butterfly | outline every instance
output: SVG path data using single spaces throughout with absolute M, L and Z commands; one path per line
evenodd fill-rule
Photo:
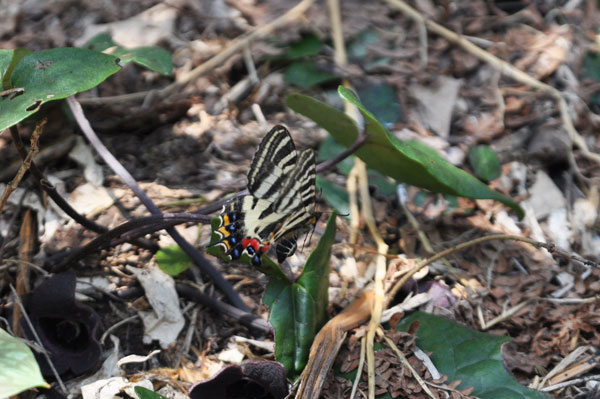
M 316 191 L 315 180 L 316 173 L 314 152 L 310 149 L 298 152 L 287 129 L 278 124 L 264 137 L 253 159 L 248 175 L 248 189 L 250 195 L 241 196 L 224 206 L 219 217 L 218 227 L 214 230 L 219 240 L 212 245 L 221 247 L 230 260 L 239 259 L 244 252 L 250 257 L 252 266 L 261 266 L 261 256 L 274 245 L 279 264 L 296 252 L 298 236 L 314 228 L 320 215 L 315 209 L 315 196 Z

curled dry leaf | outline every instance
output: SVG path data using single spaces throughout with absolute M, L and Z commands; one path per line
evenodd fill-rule
M 75 291 L 76 281 L 75 274 L 71 272 L 58 273 L 44 282 L 24 298 L 25 307 L 30 320 L 43 346 L 49 353 L 51 360 L 59 375 L 69 371 L 78 375 L 90 370 L 98 364 L 101 354 L 101 347 L 98 339 L 102 331 L 99 315 L 90 307 L 75 300 Z M 43 375 L 52 375 L 52 371 L 44 356 L 40 354 L 35 355 Z M 21 318 L 20 327 L 26 339 L 35 340 L 34 335 L 25 320 Z

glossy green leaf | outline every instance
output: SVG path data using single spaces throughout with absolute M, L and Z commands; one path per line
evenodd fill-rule
M 311 34 L 306 36 L 305 36 L 299 41 L 290 45 L 288 50 L 284 53 L 283 57 L 287 59 L 296 59 L 304 57 L 313 56 L 318 54 L 323 45 L 322 41 L 315 35 Z
M 88 42 L 85 47 L 100 52 L 108 49 L 114 47 L 109 53 L 119 58 L 122 65 L 133 62 L 146 68 L 157 72 L 163 75 L 172 75 L 172 62 L 170 53 L 162 48 L 151 46 L 132 48 L 126 48 L 115 43 L 107 33 L 102 33 L 97 35 Z
M 271 278 L 284 281 L 288 281 L 287 277 L 279 265 L 273 261 L 268 256 L 263 255 L 261 259 L 261 266 L 257 269 Z M 219 241 L 219 235 L 215 231 L 219 228 L 220 220 L 217 216 L 211 220 L 211 228 L 212 230 L 210 243 L 206 250 L 206 252 L 226 261 L 230 261 L 229 259 L 220 246 L 214 246 L 212 245 Z M 255 266 L 251 264 L 251 258 L 244 252 L 240 258 L 235 261 L 237 262 L 249 265 L 255 268 Z
M 311 61 L 298 61 L 300 62 L 295 62 L 289 65 L 286 70 L 284 76 L 284 80 L 289 83 L 304 88 L 308 88 L 338 78 L 337 76 L 327 71 L 325 71 L 318 67 L 316 63 Z
M 356 151 L 355 155 L 362 159 L 368 166 L 399 181 L 427 189 L 434 192 L 445 193 L 470 198 L 483 198 L 497 200 L 512 208 L 520 218 L 524 215 L 523 210 L 511 199 L 493 190 L 470 174 L 450 164 L 434 150 L 418 141 L 401 141 L 389 133 L 381 123 L 368 111 L 364 107 L 350 90 L 340 87 L 339 92 L 344 99 L 357 106 L 365 120 L 365 131 L 368 136 L 366 143 Z M 313 120 L 327 131 L 340 143 L 348 147 L 358 138 L 358 130 L 353 120 L 340 111 L 310 97 L 300 94 L 292 94 L 286 99 L 289 107 Z
M 297 282 L 292 284 L 282 279 L 270 279 L 266 289 L 263 301 L 270 309 L 269 319 L 275 330 L 276 359 L 284 365 L 288 377 L 293 378 L 299 375 L 305 367 L 312 342 L 318 331 L 326 321 L 327 317 L 326 311 L 327 307 L 331 251 L 331 247 L 335 239 L 336 221 L 336 214 L 332 213 L 328 221 L 327 226 L 316 248 L 309 256 L 302 273 Z
M 162 248 L 156 252 L 155 259 L 160 269 L 167 274 L 172 276 L 176 276 L 189 268 L 193 262 L 183 250 L 177 245 L 174 245 Z
M 134 390 L 139 399 L 167 399 L 166 397 L 146 388 L 145 388 L 141 386 L 136 386 L 135 385 Z
M 0 78 L 2 85 L 3 90 L 11 88 L 10 79 L 12 72 L 17 64 L 28 54 L 32 53 L 32 51 L 28 49 L 20 48 L 21 49 L 9 50 L 0 49 Z
M 500 351 L 502 344 L 510 340 L 509 337 L 499 336 L 482 333 L 445 318 L 421 312 L 416 312 L 403 319 L 397 326 L 399 330 L 404 331 L 415 321 L 419 321 L 420 325 L 417 334 L 417 345 L 424 351 L 431 354 L 431 359 L 439 371 L 449 377 L 449 381 L 460 381 L 459 390 L 473 386 L 472 395 L 484 399 L 540 399 L 548 397 L 542 393 L 525 387 L 517 383 L 507 372 L 504 367 Z
M 476 175 L 484 181 L 490 181 L 500 176 L 501 172 L 501 167 L 499 159 L 496 153 L 487 145 L 480 145 L 478 146 L 470 147 L 468 154 L 470 163 Z
M 358 91 L 359 97 L 366 108 L 370 110 L 378 121 L 387 126 L 393 124 L 399 120 L 401 116 L 401 111 L 395 88 L 388 84 L 376 84 L 360 88 Z
M 17 394 L 31 388 L 38 387 L 50 388 L 42 376 L 38 365 L 32 352 L 23 341 L 10 335 L 4 330 L 0 328 L 0 398 L 6 398 Z
M 51 101 L 58 100 L 95 87 L 109 76 L 120 70 L 116 57 L 85 49 L 71 48 L 60 48 L 31 53 L 23 58 L 15 67 L 10 77 L 10 85 L 14 88 L 24 88 L 24 93 L 15 97 L 7 96 L 0 99 L 0 131 L 12 126 L 38 111 L 42 104 Z

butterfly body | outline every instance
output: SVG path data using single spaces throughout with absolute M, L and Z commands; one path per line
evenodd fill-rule
M 298 154 L 287 129 L 282 126 L 275 126 L 263 139 L 253 159 L 248 175 L 248 188 L 250 195 L 238 197 L 224 207 L 219 217 L 220 223 L 215 231 L 219 237 L 219 241 L 214 244 L 222 247 L 226 255 L 233 260 L 240 258 L 244 252 L 250 257 L 253 265 L 260 267 L 262 255 L 275 244 L 279 263 L 295 253 L 297 237 L 314 227 L 319 215 L 315 210 L 315 160 L 313 151 L 307 149 Z

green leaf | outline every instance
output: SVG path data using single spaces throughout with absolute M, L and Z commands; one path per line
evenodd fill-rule
M 0 81 L 2 81 L 11 63 L 11 61 L 16 50 L 0 49 Z
M 172 276 L 176 276 L 189 268 L 193 262 L 183 250 L 177 245 L 172 245 L 158 250 L 155 255 L 155 259 L 160 269 L 167 274 Z
M 365 133 L 369 135 L 366 143 L 356 151 L 355 155 L 362 159 L 368 166 L 399 181 L 427 189 L 431 191 L 471 198 L 484 198 L 497 200 L 512 208 L 521 219 L 525 213 L 516 202 L 492 189 L 466 172 L 450 164 L 434 150 L 415 140 L 401 141 L 389 133 L 381 123 L 362 105 L 351 91 L 340 86 L 338 90 L 342 97 L 358 107 L 365 120 Z M 358 138 L 358 130 L 353 120 L 340 111 L 310 97 L 299 94 L 292 94 L 286 99 L 289 107 L 313 120 L 332 135 L 340 143 L 348 147 Z
M 7 398 L 34 387 L 39 387 L 50 388 L 50 386 L 42 377 L 39 367 L 31 350 L 20 340 L 12 336 L 2 329 L 0 329 L 0 398 Z
M 270 309 L 269 319 L 275 330 L 276 359 L 285 366 L 287 377 L 294 378 L 301 373 L 306 364 L 311 344 L 317 332 L 327 320 L 326 311 L 327 307 L 331 251 L 331 247 L 335 239 L 336 221 L 336 214 L 332 213 L 328 221 L 327 226 L 315 250 L 310 254 L 302 273 L 297 282 L 293 284 L 283 280 L 271 278 L 266 289 L 263 301 Z
M 99 33 L 99 34 L 90 39 L 83 47 L 92 50 L 96 51 L 101 52 L 111 47 L 117 46 L 117 44 L 113 41 L 111 36 L 107 33 Z
M 375 30 L 368 29 L 361 32 L 352 40 L 348 46 L 348 56 L 351 58 L 364 58 L 367 54 L 368 46 L 379 41 L 379 36 Z
M 378 189 L 378 193 L 382 196 L 390 196 L 396 194 L 396 188 L 397 184 L 389 181 L 390 179 L 378 172 L 368 167 L 368 170 L 369 183 Z M 317 155 L 317 161 L 324 161 L 332 159 L 342 153 L 345 149 L 345 147 L 337 142 L 332 136 L 327 136 L 321 143 Z M 345 175 L 348 175 L 354 164 L 354 156 L 349 156 L 336 165 L 339 171 Z M 325 198 L 334 208 L 337 204 L 345 208 L 342 204 L 334 200 L 333 204 L 327 197 L 324 192 Z M 339 214 L 347 214 L 347 211 L 340 211 Z M 346 201 L 347 204 L 347 195 L 345 195 Z
M 316 178 L 316 187 L 321 190 L 322 195 L 329 205 L 335 209 L 336 213 L 343 215 L 348 218 L 349 212 L 349 198 L 346 189 L 339 186 L 317 175 Z
M 268 256 L 264 255 L 261 258 L 261 266 L 257 269 L 266 275 L 272 278 L 284 281 L 288 281 L 288 278 L 279 265 L 273 261 Z M 230 261 L 228 257 L 220 246 L 212 246 L 220 240 L 219 235 L 215 231 L 219 228 L 220 221 L 219 217 L 211 218 L 211 228 L 212 230 L 210 243 L 206 250 L 206 252 L 219 258 L 229 262 Z M 235 261 L 237 262 L 249 265 L 256 269 L 256 267 L 251 264 L 251 258 L 244 252 L 240 258 Z
M 490 181 L 500 176 L 501 172 L 501 168 L 498 156 L 488 145 L 482 145 L 475 147 L 469 147 L 469 161 L 476 175 L 484 181 Z
M 376 84 L 359 89 L 358 92 L 360 98 L 365 107 L 372 111 L 373 115 L 378 121 L 387 126 L 395 123 L 401 116 L 401 111 L 399 103 L 398 105 L 397 94 L 395 88 L 387 84 Z
M 148 46 L 150 47 L 140 47 L 127 50 L 126 48 L 119 51 L 116 51 L 112 54 L 120 57 L 122 64 L 126 64 L 132 61 L 137 64 L 166 76 L 172 74 L 172 67 L 171 56 L 169 52 L 161 48 Z
M 89 40 L 85 47 L 96 51 L 101 52 L 114 46 L 110 53 L 120 59 L 120 63 L 123 65 L 133 62 L 146 68 L 157 72 L 163 75 L 172 75 L 172 63 L 170 53 L 162 48 L 151 46 L 132 48 L 127 48 L 119 45 L 114 42 L 109 34 L 105 33 L 101 33 Z
M 329 72 L 320 69 L 315 62 L 307 61 L 302 61 L 300 62 L 295 62 L 289 65 L 285 71 L 284 78 L 288 83 L 293 84 L 302 88 L 308 88 L 337 78 L 337 76 Z
M 331 136 L 327 136 L 321 143 L 318 150 L 317 155 L 317 160 L 320 162 L 326 161 L 334 158 L 343 152 L 347 148 L 339 143 Z M 336 165 L 338 170 L 345 175 L 349 174 L 354 164 L 354 156 L 350 155 Z
M 60 48 L 31 53 L 23 58 L 15 67 L 10 78 L 10 87 L 15 88 L 24 88 L 24 93 L 15 97 L 6 97 L 0 98 L 0 131 L 12 126 L 38 111 L 42 104 L 51 101 L 62 99 L 80 92 L 93 88 L 120 69 L 116 62 L 116 57 L 85 49 L 71 48 Z
M 317 55 L 321 49 L 323 45 L 322 41 L 314 34 L 310 34 L 305 36 L 297 42 L 292 44 L 286 52 L 284 53 L 283 58 L 288 59 L 295 59 Z
M 445 318 L 421 312 L 416 312 L 403 319 L 398 325 L 398 330 L 407 331 L 409 326 L 415 321 L 419 321 L 420 325 L 417 334 L 417 344 L 423 351 L 432 353 L 431 359 L 439 371 L 449 377 L 449 381 L 461 381 L 459 389 L 474 387 L 472 395 L 484 399 L 540 399 L 548 397 L 540 392 L 532 390 L 517 383 L 505 370 L 500 351 L 502 344 L 510 340 L 509 337 L 491 335 L 479 332 Z
M 167 399 L 166 397 L 146 388 L 141 386 L 136 386 L 135 385 L 134 390 L 139 399 Z
M 600 53 L 594 52 L 587 52 L 584 59 L 583 68 L 583 76 L 592 79 L 597 82 L 600 82 Z
M 2 89 L 7 89 L 11 88 L 10 83 L 10 78 L 15 67 L 24 57 L 32 52 L 32 51 L 28 49 L 20 48 L 21 49 L 9 50 L 0 49 L 0 78 L 2 85 Z

